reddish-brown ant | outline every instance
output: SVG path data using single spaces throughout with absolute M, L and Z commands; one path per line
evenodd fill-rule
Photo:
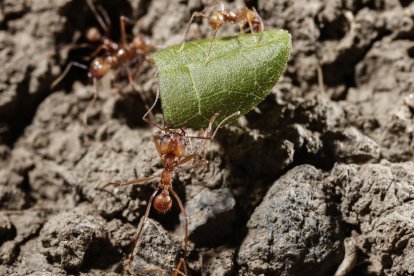
M 155 147 L 163 165 L 162 173 L 143 178 L 130 180 L 125 182 L 109 182 L 100 189 L 103 189 L 108 186 L 113 186 L 117 187 L 122 186 L 145 184 L 159 177 L 160 181 L 156 189 L 151 195 L 147 205 L 146 210 L 139 224 L 132 248 L 134 249 L 144 228 L 145 223 L 148 218 L 151 206 L 160 213 L 167 213 L 172 207 L 172 201 L 171 194 L 178 204 L 181 212 L 185 220 L 184 253 L 176 268 L 173 269 L 172 275 L 187 275 L 187 271 L 184 258 L 186 256 L 188 241 L 188 218 L 183 204 L 179 197 L 173 188 L 172 183 L 175 174 L 181 172 L 204 165 L 209 162 L 204 157 L 205 140 L 206 141 L 214 138 L 219 128 L 232 117 L 237 117 L 241 112 L 237 112 L 227 117 L 218 124 L 213 133 L 212 129 L 213 125 L 218 115 L 218 112 L 211 117 L 207 130 L 202 132 L 201 136 L 189 136 L 184 128 L 177 130 L 164 126 L 162 127 L 150 121 L 147 117 L 155 106 L 159 96 L 158 92 L 155 101 L 149 110 L 143 115 L 143 120 L 152 126 L 159 129 L 153 136 L 153 140 Z M 200 152 L 193 151 L 186 156 L 186 148 L 190 143 L 190 139 L 203 139 Z M 180 165 L 191 163 L 188 167 L 177 169 Z M 130 254 L 129 264 L 131 265 L 133 252 Z M 181 269 L 185 270 L 182 273 Z
M 97 81 L 107 74 L 112 68 L 117 73 L 122 68 L 126 69 L 129 83 L 135 88 L 134 76 L 139 70 L 145 60 L 151 62 L 148 56 L 155 48 L 147 43 L 143 35 L 135 35 L 131 42 L 127 42 L 125 27 L 127 23 L 131 24 L 135 23 L 124 16 L 120 16 L 120 39 L 119 43 L 115 42 L 108 37 L 110 22 L 109 17 L 103 9 L 97 9 L 91 0 L 87 0 L 87 3 L 105 33 L 104 36 L 95 26 L 87 30 L 85 37 L 89 43 L 101 43 L 90 56 L 93 59 L 88 68 L 86 65 L 74 61 L 70 62 L 63 72 L 52 84 L 52 88 L 62 81 L 73 65 L 88 71 L 88 76 L 94 84 L 95 90 L 92 103 L 96 100 L 98 93 Z M 134 75 L 130 70 L 130 61 L 137 61 Z M 85 112 L 85 121 L 86 123 L 87 112 Z M 102 51 L 104 55 L 98 56 Z
M 200 12 L 194 12 L 188 24 L 187 28 L 180 51 L 184 49 L 185 42 L 192 22 L 193 22 L 196 17 L 202 17 L 207 18 L 210 26 L 213 30 L 213 38 L 210 45 L 206 61 L 208 61 L 211 51 L 213 43 L 216 37 L 217 32 L 225 23 L 234 24 L 238 24 L 240 28 L 240 33 L 244 33 L 244 27 L 248 24 L 251 32 L 254 36 L 255 42 L 256 40 L 255 32 L 262 32 L 264 28 L 262 20 L 255 9 L 251 9 L 244 7 L 239 9 L 234 12 L 226 9 L 224 9 L 224 5 L 222 1 L 217 1 L 213 3 L 208 5 Z M 207 9 L 217 5 L 221 3 L 221 11 L 216 11 L 208 15 L 206 13 Z

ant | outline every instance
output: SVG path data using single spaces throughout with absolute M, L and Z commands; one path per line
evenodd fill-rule
M 89 43 L 101 43 L 96 49 L 87 59 L 93 59 L 89 66 L 77 62 L 71 61 L 60 76 L 52 83 L 51 87 L 53 88 L 62 81 L 62 80 L 68 73 L 72 66 L 78 67 L 88 71 L 88 76 L 92 81 L 95 88 L 92 103 L 96 101 L 99 91 L 97 85 L 97 81 L 105 76 L 111 69 L 115 69 L 116 76 L 121 68 L 125 68 L 130 85 L 135 88 L 134 76 L 136 75 L 143 64 L 142 59 L 152 63 L 148 56 L 155 48 L 147 43 L 143 35 L 135 35 L 131 42 L 127 42 L 125 27 L 127 23 L 134 24 L 133 21 L 124 16 L 120 16 L 120 41 L 118 43 L 109 38 L 109 32 L 111 23 L 108 14 L 101 8 L 97 9 L 91 0 L 87 0 L 87 3 L 105 34 L 102 34 L 97 27 L 92 27 L 86 32 L 85 37 Z M 131 61 L 138 60 L 134 74 L 131 71 L 129 66 Z M 87 112 L 85 112 L 84 122 L 87 123 Z M 102 51 L 105 54 L 98 56 Z
M 255 33 L 258 32 L 263 32 L 264 26 L 261 18 L 258 14 L 255 8 L 251 9 L 244 7 L 239 9 L 234 12 L 227 9 L 224 9 L 224 5 L 222 1 L 217 1 L 208 5 L 200 12 L 194 12 L 187 26 L 187 28 L 181 47 L 179 51 L 181 52 L 184 48 L 185 43 L 191 24 L 196 17 L 202 17 L 207 18 L 210 26 L 213 30 L 213 38 L 210 45 L 206 61 L 207 62 L 209 58 L 211 51 L 213 43 L 215 40 L 217 32 L 225 23 L 234 24 L 238 24 L 240 28 L 240 33 L 243 34 L 244 32 L 244 27 L 248 24 L 251 32 L 254 36 L 255 41 L 258 42 Z M 221 11 L 216 11 L 207 16 L 206 12 L 207 10 L 212 7 L 217 5 L 221 3 Z
M 171 209 L 173 204 L 172 197 L 175 199 L 185 220 L 184 249 L 183 257 L 181 257 L 177 266 L 172 272 L 172 276 L 181 275 L 187 275 L 187 271 L 184 259 L 186 255 L 188 243 L 188 226 L 189 220 L 183 204 L 178 195 L 173 189 L 172 182 L 175 174 L 198 167 L 202 166 L 208 163 L 205 157 L 205 142 L 214 138 L 219 128 L 231 118 L 240 115 L 239 111 L 223 119 L 217 126 L 213 132 L 212 130 L 214 122 L 219 114 L 215 113 L 211 118 L 207 129 L 199 136 L 189 136 L 185 128 L 175 129 L 171 129 L 167 126 L 160 126 L 150 121 L 147 117 L 155 106 L 159 96 L 159 91 L 158 91 L 154 102 L 150 109 L 146 112 L 142 118 L 148 124 L 159 129 L 153 136 L 153 140 L 154 144 L 163 166 L 162 172 L 145 178 L 134 179 L 124 182 L 109 182 L 100 189 L 104 189 L 109 186 L 113 186 L 117 187 L 122 186 L 147 184 L 148 182 L 160 177 L 160 180 L 156 189 L 150 197 L 144 215 L 141 219 L 137 229 L 137 233 L 133 241 L 132 248 L 134 249 L 142 232 L 152 206 L 157 212 L 165 214 Z M 191 145 L 191 139 L 199 139 L 203 140 L 200 152 L 193 151 L 186 156 L 186 150 L 187 146 Z M 192 164 L 184 168 L 176 169 L 187 162 Z M 130 254 L 129 261 L 129 267 L 131 267 L 133 253 Z M 158 270 L 150 270 L 154 272 L 158 271 L 159 276 L 163 273 Z M 185 270 L 182 273 L 181 269 Z

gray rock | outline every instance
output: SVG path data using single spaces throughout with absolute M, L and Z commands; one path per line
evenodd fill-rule
M 67 270 L 78 269 L 83 266 L 85 261 L 94 254 L 97 253 L 106 238 L 106 234 L 103 228 L 103 222 L 95 217 L 88 215 L 84 215 L 74 212 L 67 212 L 56 215 L 47 222 L 41 232 L 42 253 L 46 256 L 47 260 L 52 263 L 59 263 L 60 266 Z
M 203 271 L 203 275 L 220 275 L 227 276 L 234 275 L 235 271 L 235 264 L 234 259 L 236 251 L 234 248 L 219 247 L 210 250 L 206 252 L 202 252 L 200 255 L 201 271 Z
M 361 163 L 366 162 L 370 160 L 375 160 L 379 158 L 380 152 L 379 147 L 376 142 L 371 139 L 363 134 L 357 129 L 354 127 L 349 127 L 341 131 L 337 131 L 327 135 L 326 139 L 326 143 L 328 147 L 330 147 L 333 155 L 333 159 L 343 162 L 350 163 Z
M 237 262 L 240 267 L 239 275 L 299 275 L 316 273 L 320 275 L 325 275 L 340 263 L 341 245 L 338 240 L 342 235 L 338 222 L 331 219 L 321 183 L 325 176 L 323 172 L 309 165 L 304 165 L 295 167 L 275 182 L 266 195 L 262 202 L 253 213 L 247 225 L 248 230 L 247 235 L 241 244 L 237 258 Z
M 131 265 L 132 271 L 140 273 L 138 272 L 145 273 L 142 271 L 154 269 L 162 271 L 167 271 L 168 274 L 172 269 L 176 268 L 180 258 L 182 257 L 181 253 L 182 241 L 180 242 L 176 240 L 157 222 L 149 218 L 144 228 L 144 230 L 137 243 L 133 253 L 133 259 Z
M 189 237 L 196 245 L 212 245 L 217 244 L 222 241 L 225 237 L 231 233 L 232 227 L 236 219 L 236 202 L 230 190 L 226 188 L 213 190 L 203 189 L 190 199 L 187 201 L 186 208 L 189 219 Z
M 414 162 L 395 164 L 384 162 L 380 164 L 352 165 L 336 164 L 332 171 L 330 184 L 332 189 L 341 199 L 338 207 L 345 222 L 352 225 L 357 225 L 360 229 L 357 246 L 367 256 L 369 261 L 367 269 L 368 273 L 390 275 L 409 275 L 414 273 L 412 263 L 414 256 L 414 208 L 412 201 L 414 197 Z

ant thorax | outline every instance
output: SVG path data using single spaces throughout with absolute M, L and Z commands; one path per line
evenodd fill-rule
M 228 10 L 226 10 L 222 12 L 227 22 L 232 23 L 232 24 L 237 23 L 237 17 L 236 13 L 233 13 L 235 12 Z

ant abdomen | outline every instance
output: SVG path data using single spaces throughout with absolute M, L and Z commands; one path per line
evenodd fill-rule
M 225 22 L 225 20 L 224 16 L 222 12 L 215 12 L 208 18 L 208 22 L 211 27 L 215 30 L 219 29 Z
M 108 60 L 102 57 L 98 57 L 94 59 L 93 60 L 89 69 L 89 74 L 90 74 L 92 78 L 100 79 L 101 78 L 111 69 L 111 65 L 108 61 Z
M 161 213 L 165 213 L 169 211 L 171 209 L 172 205 L 172 200 L 169 194 L 168 190 L 164 189 L 161 193 L 154 198 L 154 200 L 153 205 L 156 210 Z

